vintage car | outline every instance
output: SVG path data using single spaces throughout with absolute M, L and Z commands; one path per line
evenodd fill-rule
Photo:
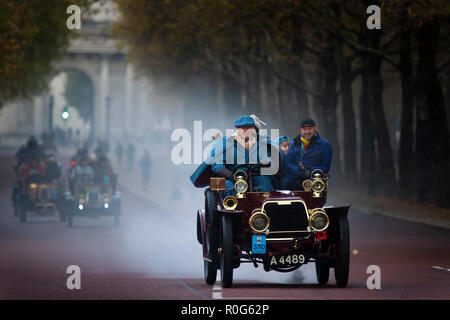
M 68 227 L 73 227 L 73 221 L 75 217 L 82 217 L 97 218 L 101 216 L 112 216 L 114 219 L 114 225 L 119 227 L 120 221 L 120 217 L 121 197 L 120 192 L 116 191 L 115 183 L 111 184 L 98 184 L 74 185 L 71 191 L 65 193 L 64 198 L 64 208 L 67 218 Z
M 55 215 L 59 211 L 60 220 L 64 222 L 66 218 L 64 210 L 61 210 L 62 191 L 61 186 L 56 183 L 44 182 L 31 182 L 29 183 L 20 183 L 15 187 L 17 191 L 13 193 L 13 203 L 15 215 L 19 215 L 20 223 L 26 223 L 27 219 L 27 213 L 29 212 L 39 216 Z
M 328 176 L 319 170 L 312 171 L 311 178 L 303 182 L 304 191 L 285 191 L 255 192 L 251 185 L 251 176 L 260 165 L 246 165 L 247 171 L 240 170 L 242 164 L 234 169 L 235 195 L 222 196 L 225 185 L 225 178 L 211 176 L 209 188 L 205 189 L 205 208 L 197 211 L 197 240 L 203 246 L 204 274 L 206 284 L 215 284 L 218 269 L 220 270 L 222 286 L 227 287 L 232 286 L 233 270 L 239 267 L 241 263 L 253 263 L 256 268 L 261 263 L 265 271 L 291 272 L 307 263 L 314 262 L 318 283 L 322 285 L 328 283 L 330 267 L 334 269 L 337 287 L 346 287 L 349 274 L 349 225 L 347 215 L 350 206 L 325 206 L 327 197 Z

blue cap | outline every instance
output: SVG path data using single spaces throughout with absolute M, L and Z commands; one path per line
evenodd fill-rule
M 235 127 L 250 126 L 256 126 L 255 122 L 253 118 L 247 115 L 243 115 L 236 119 L 234 123 Z
M 285 136 L 281 136 L 280 138 L 279 136 L 278 142 L 279 146 L 282 142 L 287 141 L 290 143 L 292 142 L 289 137 Z

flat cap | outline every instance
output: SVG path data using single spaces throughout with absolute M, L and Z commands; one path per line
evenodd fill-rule
M 251 117 L 247 115 L 243 115 L 236 119 L 234 123 L 235 127 L 250 126 L 256 126 L 255 120 Z
M 311 118 L 306 118 L 302 120 L 300 124 L 300 127 L 304 127 L 309 126 L 313 127 L 317 125 L 316 124 L 315 121 Z

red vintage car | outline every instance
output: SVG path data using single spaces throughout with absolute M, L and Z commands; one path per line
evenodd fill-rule
M 244 263 L 262 264 L 265 271 L 291 272 L 309 262 L 315 262 L 318 283 L 322 285 L 328 282 L 330 268 L 334 268 L 337 287 L 347 287 L 349 272 L 349 225 L 347 215 L 350 206 L 325 206 L 327 197 L 328 177 L 319 170 L 313 171 L 310 179 L 303 181 L 304 191 L 285 191 L 255 192 L 250 184 L 252 172 L 259 165 L 252 165 L 247 172 L 239 170 L 239 165 L 234 172 L 236 194 L 223 197 L 221 191 L 225 190 L 225 178 L 210 177 L 210 186 L 205 191 L 205 208 L 197 211 L 197 238 L 203 249 L 205 283 L 212 285 L 216 282 L 217 270 L 220 270 L 222 287 L 231 287 L 233 280 L 233 270 Z

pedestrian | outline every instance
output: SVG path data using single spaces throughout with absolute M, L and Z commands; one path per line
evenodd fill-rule
M 149 150 L 145 150 L 139 164 L 141 169 L 142 180 L 144 189 L 148 191 L 148 187 L 150 176 L 152 164 L 151 157 L 148 151 Z
M 118 142 L 116 145 L 115 152 L 119 168 L 122 169 L 122 164 L 123 154 L 124 150 L 121 142 Z
M 134 165 L 135 149 L 134 145 L 130 142 L 128 145 L 127 150 L 127 167 L 128 171 L 132 171 L 134 169 Z

